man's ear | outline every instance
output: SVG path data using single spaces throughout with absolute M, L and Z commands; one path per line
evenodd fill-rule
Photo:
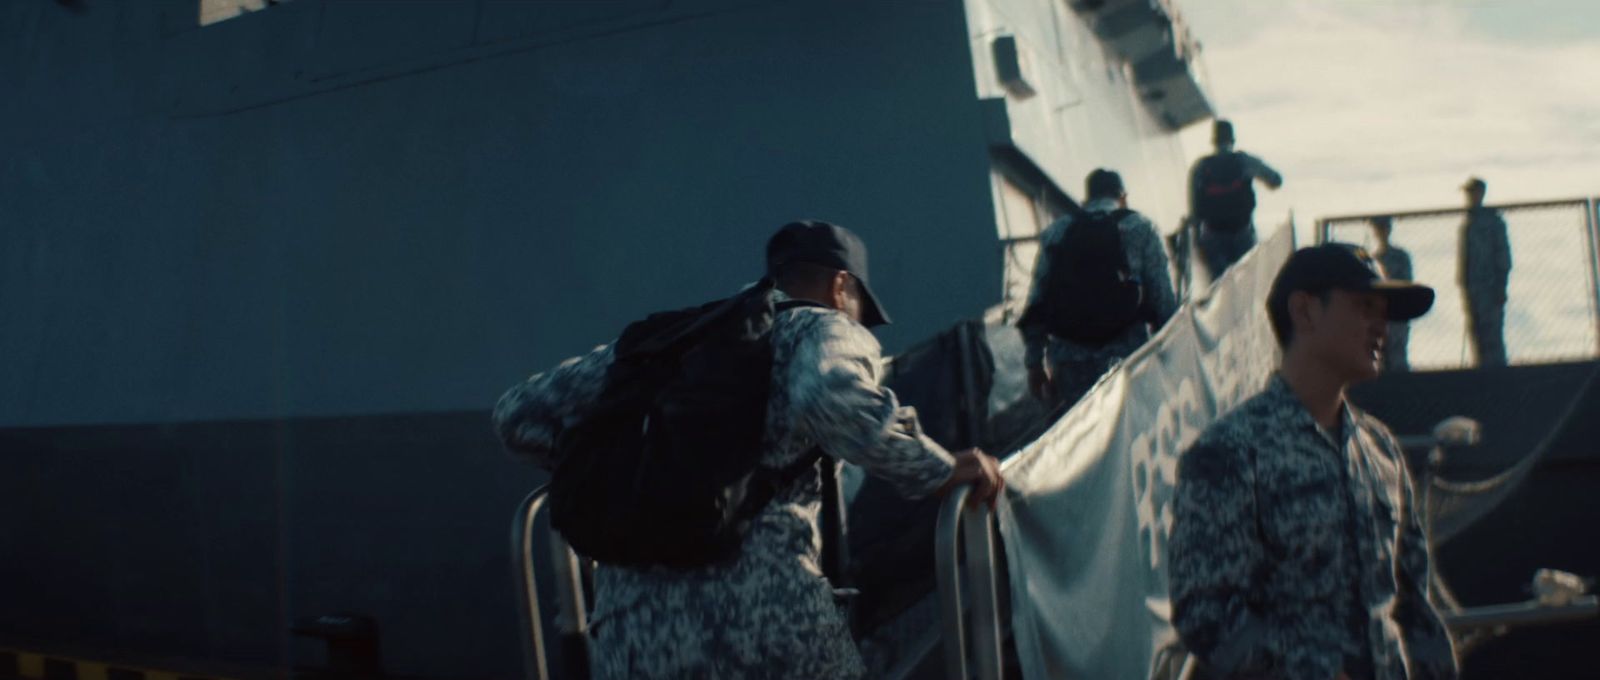
M 840 270 L 834 275 L 829 286 L 829 294 L 828 301 L 835 310 L 846 310 L 851 282 L 851 276 L 848 272 Z
M 1316 316 L 1314 312 L 1314 306 L 1320 306 L 1321 300 L 1317 297 L 1305 291 L 1295 291 L 1290 293 L 1287 303 L 1291 327 L 1294 331 L 1294 336 L 1299 337 L 1304 333 L 1314 329 Z

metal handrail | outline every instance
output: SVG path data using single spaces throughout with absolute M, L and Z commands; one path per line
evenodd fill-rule
M 1468 212 L 1468 207 L 1457 207 L 1387 212 L 1376 212 L 1368 214 L 1351 214 L 1330 216 L 1318 219 L 1320 223 L 1345 222 L 1364 220 L 1379 217 L 1405 218 L 1446 216 Z M 1568 207 L 1586 202 L 1584 198 L 1565 199 L 1507 203 L 1485 204 L 1487 208 L 1494 210 L 1509 210 Z
M 1456 632 L 1480 628 L 1495 628 L 1568 622 L 1600 617 L 1600 599 L 1593 595 L 1586 595 L 1574 599 L 1571 603 L 1560 605 L 1543 605 L 1536 601 L 1466 608 L 1457 612 L 1447 612 L 1442 614 L 1446 626 Z
M 965 618 L 967 611 L 962 593 L 962 539 L 965 538 L 965 560 L 971 573 L 966 582 L 968 594 L 972 596 L 971 613 L 974 630 L 972 644 L 979 680 L 999 680 L 1002 676 L 1002 648 L 995 552 L 994 512 L 985 504 L 973 506 L 969 503 L 972 487 L 968 484 L 956 488 L 945 498 L 940 508 L 936 533 L 935 558 L 947 676 L 953 680 L 966 680 L 968 676 L 968 644 Z
M 538 596 L 539 571 L 533 555 L 533 532 L 540 514 L 545 512 L 549 486 L 540 486 L 523 499 L 513 519 L 511 542 L 513 580 L 518 599 L 517 608 L 522 628 L 521 640 L 524 659 L 524 677 L 528 680 L 548 680 L 553 677 L 587 677 L 589 660 L 587 606 L 584 590 L 584 576 L 592 567 L 591 562 L 575 553 L 557 531 L 548 531 L 548 538 L 558 600 L 558 611 L 555 619 L 556 629 L 563 643 L 562 660 L 570 667 L 560 674 L 552 674 L 544 641 L 542 608 Z
M 965 680 L 967 663 L 963 603 L 960 588 L 960 561 L 959 540 L 960 511 L 971 491 L 970 484 L 953 489 L 941 505 L 936 528 L 935 561 L 943 637 L 943 644 L 947 675 L 954 680 Z
M 526 496 L 520 504 L 513 519 L 511 537 L 512 570 L 517 598 L 517 610 L 522 628 L 521 643 L 524 660 L 524 677 L 528 680 L 549 680 L 548 660 L 545 648 L 537 589 L 537 577 L 532 554 L 532 536 L 536 518 L 541 512 L 547 499 L 546 487 L 541 486 Z

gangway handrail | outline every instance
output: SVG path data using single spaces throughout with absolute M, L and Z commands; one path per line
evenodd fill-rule
M 946 670 L 947 676 L 953 680 L 968 680 L 968 647 L 962 577 L 963 548 L 972 578 L 966 580 L 967 592 L 972 596 L 971 611 L 975 638 L 972 647 L 979 680 L 999 680 L 1002 676 L 1002 648 L 996 565 L 995 515 L 988 504 L 970 504 L 972 485 L 966 484 L 953 489 L 941 503 L 936 532 L 935 557 Z
M 511 535 L 512 570 L 517 600 L 517 610 L 521 627 L 520 641 L 524 660 L 524 677 L 528 680 L 549 680 L 548 660 L 543 638 L 543 632 L 537 588 L 537 578 L 531 553 L 533 528 L 547 498 L 545 486 L 540 486 L 522 500 L 514 516 Z
M 1319 218 L 1317 222 L 1319 226 L 1334 222 L 1347 222 L 1365 220 L 1377 217 L 1406 218 L 1448 216 L 1467 212 L 1468 208 L 1461 206 L 1457 207 L 1437 208 L 1416 210 L 1337 215 Z M 1484 206 L 1493 210 L 1510 210 L 1564 207 L 1585 203 L 1588 199 L 1581 197 L 1574 198 L 1523 202 L 1487 204 Z
M 563 643 L 562 659 L 569 667 L 566 673 L 552 674 L 544 641 L 542 608 L 538 595 L 539 570 L 533 554 L 534 528 L 540 515 L 545 513 L 549 486 L 542 485 L 527 495 L 520 504 L 513 519 L 511 541 L 512 565 L 519 619 L 522 625 L 521 643 L 524 660 L 524 676 L 526 680 L 548 680 L 552 678 L 587 677 L 589 656 L 587 610 L 583 578 L 592 567 L 592 563 L 574 552 L 557 531 L 547 531 L 558 599 L 558 610 L 555 619 L 556 629 Z
M 1585 594 L 1564 605 L 1543 605 L 1536 601 L 1465 608 L 1456 612 L 1447 612 L 1442 615 L 1448 628 L 1457 633 L 1480 628 L 1508 628 L 1514 626 L 1536 625 L 1568 622 L 1600 617 L 1600 597 Z

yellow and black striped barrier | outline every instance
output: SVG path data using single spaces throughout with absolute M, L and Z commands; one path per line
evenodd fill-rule
M 54 655 L 0 648 L 0 680 L 20 679 L 25 680 L 232 680 L 228 678 L 142 668 L 120 664 L 77 659 Z

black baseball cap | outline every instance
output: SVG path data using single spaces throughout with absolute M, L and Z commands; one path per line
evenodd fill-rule
M 860 238 L 848 229 L 822 221 L 804 220 L 785 224 L 769 239 L 766 250 L 767 274 L 774 277 L 783 266 L 792 263 L 810 263 L 848 272 L 857 280 L 864 295 L 863 325 L 870 327 L 890 323 L 890 319 L 869 285 L 866 247 Z
M 1462 187 L 1463 190 L 1486 191 L 1486 182 L 1482 179 L 1478 177 L 1470 177 Z
M 1086 194 L 1089 200 L 1100 198 L 1118 198 L 1126 191 L 1121 177 L 1117 172 L 1107 169 L 1101 168 L 1093 171 L 1086 177 Z
M 1289 295 L 1296 291 L 1318 292 L 1333 289 L 1361 292 L 1373 291 L 1384 294 L 1388 301 L 1388 319 L 1392 321 L 1407 321 L 1421 316 L 1430 310 L 1436 294 L 1432 288 L 1414 282 L 1389 279 L 1384 276 L 1364 249 L 1346 244 L 1331 243 L 1304 248 L 1293 253 L 1277 274 L 1268 296 L 1268 309 L 1283 308 Z

